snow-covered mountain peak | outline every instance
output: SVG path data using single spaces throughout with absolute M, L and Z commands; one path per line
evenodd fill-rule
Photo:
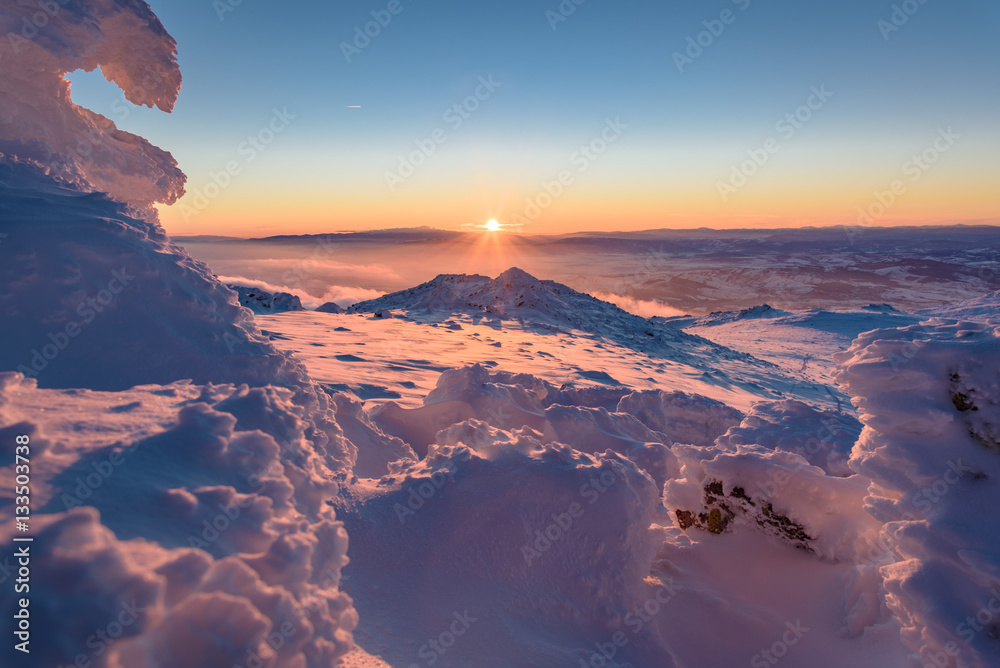
M 353 305 L 349 313 L 381 313 L 392 310 L 404 310 L 410 318 L 440 321 L 455 316 L 487 317 L 498 321 L 513 320 L 520 326 L 544 332 L 584 332 L 595 338 L 661 357 L 695 363 L 692 356 L 718 359 L 749 356 L 718 346 L 705 339 L 627 312 L 615 305 L 551 280 L 541 280 L 518 268 L 512 267 L 493 279 L 478 275 L 441 275 L 419 286 Z
M 494 278 L 477 275 L 442 274 L 419 286 L 353 305 L 350 310 L 354 312 L 376 312 L 394 309 L 427 312 L 442 316 L 457 314 L 491 315 L 502 319 L 511 318 L 527 320 L 536 324 L 577 326 L 582 313 L 597 310 L 614 312 L 618 315 L 629 315 L 616 306 L 552 281 L 538 279 L 520 268 L 512 267 Z
M 511 267 L 497 276 L 493 281 L 494 282 L 512 286 L 525 285 L 536 285 L 541 283 L 541 281 L 527 272 L 517 267 Z

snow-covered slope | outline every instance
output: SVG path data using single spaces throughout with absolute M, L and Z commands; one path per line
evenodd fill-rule
M 888 305 L 871 305 L 860 308 L 836 310 L 814 309 L 795 312 L 758 308 L 691 319 L 679 318 L 667 322 L 727 347 L 746 352 L 775 364 L 790 373 L 796 373 L 822 385 L 834 386 L 835 364 L 832 356 L 847 349 L 859 334 L 874 329 L 903 326 L 919 322 L 921 316 L 900 312 Z
M 990 319 L 993 296 L 955 308 L 984 321 L 929 320 L 881 305 L 850 311 L 785 312 L 763 307 L 698 319 L 646 320 L 575 290 L 512 268 L 497 277 L 449 276 L 336 313 L 291 312 L 254 316 L 210 270 L 167 239 L 148 204 L 175 200 L 184 181 L 169 155 L 70 102 L 63 72 L 99 66 L 135 100 L 171 109 L 180 83 L 172 40 L 143 1 L 81 0 L 50 4 L 0 0 L 0 30 L 14 31 L 31 12 L 58 7 L 33 40 L 0 42 L 0 215 L 0 542 L 31 536 L 32 665 L 107 668 L 330 668 L 349 655 L 352 666 L 775 666 L 822 668 L 988 667 L 1000 663 L 994 632 L 1000 564 L 996 478 L 1000 473 L 1000 333 Z M 18 467 L 17 454 L 31 462 L 29 530 L 18 526 Z M 25 606 L 8 585 L 0 589 L 0 617 L 9 621 Z M 8 634 L 0 665 L 25 665 Z M 380 660 L 350 651 L 355 638 Z M 831 381 L 835 372 L 861 418 Z M 79 156 L 74 147 L 89 136 L 92 150 Z
M 539 378 L 473 366 L 444 372 L 421 408 L 402 411 L 390 402 L 373 411 L 373 420 L 417 444 L 434 439 L 418 452 L 421 462 L 396 461 L 379 480 L 358 480 L 337 499 L 338 513 L 351 533 L 354 562 L 343 571 L 361 616 L 358 636 L 365 647 L 399 666 L 441 661 L 474 666 L 555 665 L 726 666 L 760 662 L 782 636 L 794 641 L 775 650 L 788 653 L 787 666 L 840 666 L 907 667 L 894 617 L 881 613 L 870 547 L 877 540 L 880 523 L 863 509 L 867 479 L 844 473 L 843 447 L 860 431 L 856 421 L 793 402 L 777 402 L 739 422 L 739 414 L 701 396 L 645 392 L 623 395 L 615 411 L 606 409 L 607 392 L 581 393 L 555 387 Z M 709 643 L 703 625 L 726 629 L 726 643 Z M 685 445 L 652 428 L 661 425 L 702 445 Z M 397 600 L 408 601 L 420 614 L 393 614 Z M 810 464 L 810 459 L 830 464 L 831 471 Z M 648 492 L 663 488 L 663 498 L 651 498 Z
M 701 317 L 689 316 L 653 317 L 652 321 L 676 328 L 707 327 L 744 320 L 780 318 L 790 313 L 780 309 L 776 309 L 767 304 L 761 305 L 735 311 L 726 311 L 714 312 Z
M 1 247 L 4 259 L 0 266 L 0 369 L 20 372 L 37 379 L 42 387 L 86 387 L 114 391 L 145 383 L 167 383 L 188 378 L 197 382 L 245 382 L 255 385 L 275 382 L 289 386 L 303 383 L 304 369 L 272 348 L 230 292 L 205 266 L 171 243 L 157 223 L 137 217 L 124 205 L 100 194 L 90 194 L 57 182 L 32 165 L 14 162 L 0 165 L 0 216 L 7 237 Z
M 337 493 L 338 464 L 308 437 L 311 428 L 289 389 L 179 384 L 148 386 L 113 393 L 84 390 L 44 390 L 17 374 L 0 372 L 0 441 L 6 464 L 0 471 L 4 484 L 0 497 L 0 538 L 9 546 L 13 536 L 32 536 L 30 613 L 34 634 L 29 662 L 7 641 L 0 650 L 0 663 L 6 666 L 88 665 L 105 667 L 192 666 L 215 668 L 264 660 L 275 666 L 328 666 L 349 649 L 356 618 L 350 599 L 338 590 L 341 569 L 347 562 L 347 536 L 325 499 Z M 14 449 L 17 442 L 27 444 L 18 451 L 32 463 L 30 534 L 14 531 Z M 0 593 L 0 613 L 12 620 L 18 606 L 11 586 Z
M 904 456 L 873 444 L 869 464 L 861 464 L 862 426 L 845 400 L 816 404 L 805 385 L 790 388 L 785 399 L 760 401 L 743 415 L 725 404 L 690 392 L 681 377 L 663 371 L 658 390 L 622 387 L 641 380 L 624 369 L 629 354 L 618 352 L 619 367 L 608 365 L 590 337 L 575 329 L 560 333 L 560 360 L 590 360 L 594 367 L 563 386 L 538 353 L 553 334 L 469 317 L 413 319 L 341 315 L 335 320 L 359 353 L 344 362 L 357 375 L 384 364 L 405 379 L 425 354 L 439 364 L 467 358 L 472 349 L 457 345 L 463 337 L 502 343 L 493 362 L 443 371 L 416 406 L 376 400 L 371 422 L 411 444 L 427 468 L 388 462 L 389 474 L 376 481 L 359 480 L 339 501 L 345 524 L 363 538 L 353 543 L 359 562 L 344 569 L 361 615 L 360 629 L 365 647 L 405 666 L 434 656 L 472 665 L 504 665 L 512 662 L 504 647 L 538 665 L 630 663 L 637 666 L 766 665 L 780 653 L 782 665 L 811 667 L 957 665 L 936 662 L 958 647 L 971 665 L 990 666 L 989 654 L 976 654 L 953 637 L 929 644 L 919 638 L 949 627 L 936 606 L 954 607 L 944 587 L 909 581 L 904 574 L 934 568 L 936 537 L 953 541 L 955 559 L 969 561 L 956 575 L 986 581 L 991 537 L 964 536 L 957 504 L 947 529 L 942 520 L 920 538 L 926 558 L 909 563 L 914 546 L 897 549 L 872 497 L 922 497 L 936 482 L 910 479 Z M 575 452 L 626 458 L 662 488 L 661 505 L 650 509 L 650 529 L 659 543 L 643 593 L 652 611 L 632 636 L 629 616 L 615 620 L 566 595 L 577 588 L 567 578 L 585 568 L 600 578 L 600 566 L 574 561 L 561 544 L 578 551 L 572 525 L 556 526 L 535 548 L 531 510 L 496 489 L 519 482 L 494 465 L 568 445 Z M 823 365 L 824 377 L 836 371 L 832 356 L 882 339 L 907 338 L 921 318 L 881 304 L 853 310 L 787 312 L 771 317 L 717 317 L 695 329 L 773 358 L 789 370 Z M 988 379 L 960 371 L 935 399 L 963 418 L 972 440 L 996 442 L 998 420 L 987 391 Z M 420 603 L 428 621 L 402 621 L 388 613 L 389 598 L 379 587 L 384 571 L 370 565 L 397 542 L 379 533 L 380 524 L 397 520 L 407 552 L 389 557 L 391 572 L 419 572 L 419 580 L 392 578 L 392 593 Z M 516 577 L 531 584 L 512 602 L 507 588 L 493 586 L 513 568 L 513 558 L 497 559 L 513 543 L 545 557 L 555 555 L 576 565 L 542 586 L 531 568 Z M 561 622 L 534 593 L 550 590 L 581 627 L 604 627 L 608 639 L 621 630 L 623 645 L 585 644 L 565 635 L 560 642 L 541 643 L 531 629 Z M 858 406 L 892 404 L 895 392 L 881 389 L 891 376 L 883 363 L 870 370 L 852 363 L 843 374 Z M 455 609 L 478 620 L 444 655 L 431 644 L 400 643 L 394 634 L 433 639 Z M 984 351 L 948 352 L 941 359 L 986 370 L 1000 368 Z M 267 328 L 295 341 L 307 314 L 268 317 Z M 584 506 L 585 532 L 603 536 L 618 511 L 588 515 Z M 303 338 L 298 350 L 317 350 L 306 359 L 326 375 L 320 339 Z M 490 508 L 490 522 L 460 521 L 457 514 L 468 505 Z M 530 508 L 547 508 L 548 498 L 532 468 Z M 704 624 L 727 629 L 726 643 L 705 644 Z M 497 538 L 491 526 L 522 526 L 523 538 Z M 618 379 L 618 384 L 579 385 L 587 376 Z M 926 384 L 907 375 L 900 385 L 921 393 Z M 902 343 L 892 362 L 903 364 L 914 352 Z M 966 323 L 956 342 L 983 327 Z M 462 544 L 458 559 L 438 547 Z M 422 593 L 435 585 L 446 594 L 432 598 Z M 731 379 L 754 368 L 730 366 Z M 865 434 L 882 427 L 865 417 Z M 932 432 L 926 440 L 949 450 Z M 520 358 L 519 373 L 503 370 Z M 328 331 L 332 323 L 324 318 L 315 323 Z M 495 464 L 480 471 L 479 457 Z M 522 370 L 533 366 L 544 378 Z
M 927 317 L 934 317 L 985 322 L 1000 317 L 1000 290 L 983 296 L 959 302 L 951 305 L 916 311 L 916 314 Z
M 614 305 L 549 280 L 540 280 L 515 267 L 509 269 L 493 279 L 476 275 L 442 275 L 417 287 L 353 305 L 348 309 L 348 313 L 382 313 L 400 309 L 417 318 L 441 321 L 457 313 L 502 321 L 513 320 L 523 327 L 545 331 L 584 332 L 599 340 L 605 340 L 655 355 L 696 364 L 704 363 L 700 358 L 751 360 L 750 356 L 729 350 L 708 341 L 629 313 Z

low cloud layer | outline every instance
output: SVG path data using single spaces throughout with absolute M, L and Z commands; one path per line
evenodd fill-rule
M 598 299 L 612 303 L 624 310 L 635 315 L 646 318 L 657 316 L 666 317 L 686 315 L 686 313 L 669 305 L 668 303 L 654 300 L 641 300 L 628 296 L 603 292 L 595 292 L 591 295 Z
M 321 295 L 317 296 L 299 288 L 276 284 L 261 280 L 244 276 L 219 276 L 219 280 L 229 285 L 237 285 L 256 288 L 272 293 L 284 292 L 297 296 L 305 308 L 312 310 L 325 303 L 332 301 L 343 307 L 362 301 L 378 297 L 385 293 L 379 291 L 360 287 L 334 285 L 328 287 Z

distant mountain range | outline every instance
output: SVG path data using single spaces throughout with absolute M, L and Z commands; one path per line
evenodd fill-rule
M 854 246 L 863 238 L 865 247 L 875 243 L 882 251 L 884 242 L 899 243 L 901 238 L 910 240 L 915 244 L 932 241 L 950 246 L 962 246 L 981 236 L 1000 238 L 1000 225 L 909 226 L 905 227 L 849 226 L 838 225 L 823 227 L 756 229 L 714 229 L 710 228 L 680 229 L 661 228 L 630 231 L 588 231 L 560 234 L 524 234 L 503 231 L 503 236 L 530 244 L 567 243 L 574 245 L 620 241 L 629 242 L 694 242 L 704 248 L 706 241 L 737 242 L 742 246 L 748 243 L 779 244 L 819 243 Z M 325 239 L 338 242 L 367 241 L 403 243 L 445 241 L 465 238 L 477 242 L 485 231 L 447 230 L 424 226 L 409 228 L 397 228 L 305 234 L 289 234 L 250 238 L 219 235 L 179 235 L 170 237 L 178 243 L 225 243 L 232 242 L 293 244 Z

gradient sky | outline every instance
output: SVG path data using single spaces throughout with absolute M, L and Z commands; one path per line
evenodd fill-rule
M 135 107 L 97 73 L 73 73 L 74 100 L 172 152 L 188 176 L 188 195 L 160 216 L 171 234 L 230 234 L 238 237 L 427 225 L 455 230 L 494 219 L 530 233 L 675 227 L 783 227 L 858 223 L 860 209 L 879 214 L 876 192 L 889 191 L 896 180 L 899 193 L 881 215 L 874 215 L 861 224 L 1000 223 L 1000 6 L 994 0 L 914 0 L 904 3 L 914 12 L 896 31 L 893 1 L 714 0 L 710 2 L 586 0 L 553 29 L 552 13 L 559 14 L 559 0 L 398 0 L 401 11 L 348 63 L 341 46 L 391 1 L 151 0 L 150 4 L 177 41 L 184 83 L 174 114 Z M 436 131 L 447 140 L 393 191 L 385 175 Z M 724 199 L 718 186 L 770 138 L 779 150 Z M 673 57 L 725 10 L 731 23 L 680 71 Z M 833 95 L 790 135 L 775 124 L 823 87 Z M 454 115 L 444 116 L 454 106 L 475 93 L 482 77 L 500 84 L 456 129 Z M 268 127 L 277 108 L 296 117 L 254 156 L 246 139 Z M 627 125 L 594 161 L 577 151 L 601 136 L 609 118 Z M 925 169 L 906 162 L 933 147 L 941 129 L 960 135 Z M 569 185 L 536 213 L 528 207 L 562 171 Z M 211 174 L 224 172 L 229 162 L 240 170 L 224 188 L 215 188 Z

